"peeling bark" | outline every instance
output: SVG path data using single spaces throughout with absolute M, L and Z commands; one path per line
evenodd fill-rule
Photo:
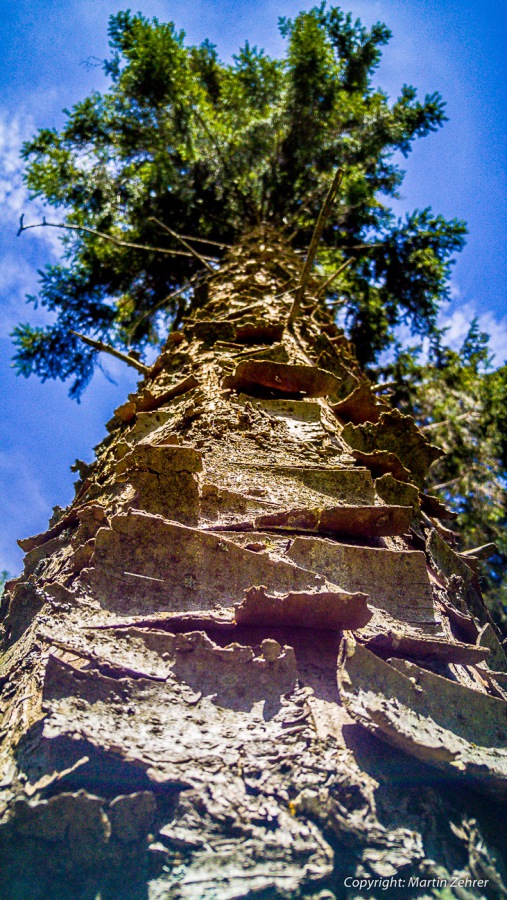
M 445 539 L 446 507 L 423 492 L 426 471 L 439 454 L 409 419 L 388 408 L 356 364 L 353 349 L 322 307 L 286 326 L 301 262 L 276 234 L 264 231 L 245 238 L 204 283 L 199 303 L 125 404 L 116 411 L 92 466 L 81 465 L 75 501 L 40 535 L 19 542 L 26 553 L 24 574 L 8 586 L 2 602 L 0 793 L 0 896 L 6 900 L 104 899 L 352 898 L 366 895 L 353 879 L 374 879 L 369 896 L 386 895 L 378 879 L 406 879 L 402 897 L 428 897 L 430 879 L 475 878 L 475 887 L 448 887 L 445 897 L 498 896 L 502 893 L 500 810 L 507 786 L 507 659 L 481 598 L 474 562 L 458 555 Z M 307 298 L 320 287 L 310 278 Z

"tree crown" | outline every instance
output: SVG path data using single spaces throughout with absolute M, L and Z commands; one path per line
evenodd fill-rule
M 40 296 L 31 299 L 55 315 L 53 323 L 41 329 L 23 323 L 15 329 L 16 365 L 21 374 L 73 379 L 71 395 L 78 397 L 91 376 L 97 354 L 71 334 L 75 330 L 120 347 L 134 347 L 142 354 L 187 300 L 204 263 L 197 256 L 220 260 L 223 245 L 233 243 L 244 229 L 265 222 L 293 234 L 294 246 L 305 251 L 318 213 L 337 167 L 343 172 L 339 196 L 326 223 L 318 254 L 324 275 L 349 262 L 327 294 L 344 305 L 351 335 L 363 363 L 369 362 L 392 341 L 392 328 L 406 320 L 419 335 L 435 335 L 438 306 L 444 296 L 453 253 L 463 246 L 465 225 L 457 220 L 448 221 L 426 209 L 398 221 L 389 207 L 389 199 L 397 197 L 404 173 L 392 158 L 398 151 L 407 156 L 415 139 L 439 128 L 445 120 L 444 105 L 438 92 L 418 100 L 414 89 L 405 85 L 394 103 L 371 82 L 390 32 L 379 22 L 369 30 L 337 8 L 321 5 L 279 24 L 288 46 L 285 59 L 273 59 L 247 42 L 230 63 L 223 63 L 211 42 L 192 47 L 172 24 L 121 11 L 111 18 L 109 28 L 111 56 L 103 65 L 111 83 L 107 93 L 95 93 L 73 106 L 61 131 L 43 129 L 23 147 L 29 191 L 60 211 L 65 259 L 41 272 Z

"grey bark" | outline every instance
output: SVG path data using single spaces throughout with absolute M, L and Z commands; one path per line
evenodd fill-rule
M 244 239 L 201 287 L 182 330 L 170 335 L 163 352 L 136 392 L 116 411 L 92 465 L 82 467 L 73 505 L 55 515 L 47 532 L 20 542 L 26 553 L 23 576 L 9 584 L 2 602 L 0 793 L 0 894 L 2 900 L 212 898 L 492 897 L 502 895 L 503 808 L 507 783 L 506 716 L 507 660 L 480 596 L 476 561 L 455 551 L 444 505 L 423 493 L 425 474 L 439 452 L 409 419 L 390 409 L 357 366 L 353 349 L 320 303 L 306 309 L 286 328 L 300 276 L 300 260 L 277 235 L 263 230 Z M 305 288 L 308 301 L 317 295 L 321 283 L 314 277 Z

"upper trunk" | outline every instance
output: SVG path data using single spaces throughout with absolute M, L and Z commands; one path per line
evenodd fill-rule
M 74 503 L 43 534 L 20 543 L 27 552 L 24 574 L 9 586 L 3 602 L 4 654 L 2 668 L 1 896 L 7 898 L 170 898 L 304 897 L 326 888 L 328 897 L 360 894 L 354 876 L 397 880 L 403 897 L 428 895 L 425 879 L 445 879 L 455 870 L 476 881 L 466 897 L 501 891 L 500 877 L 484 842 L 497 812 L 493 802 L 480 803 L 484 790 L 507 791 L 505 742 L 507 661 L 481 599 L 474 562 L 451 549 L 453 534 L 439 522 L 451 516 L 438 500 L 422 493 L 426 471 L 440 452 L 419 433 L 411 419 L 391 410 L 357 366 L 352 347 L 317 300 L 304 308 L 293 328 L 285 328 L 302 262 L 276 234 L 258 231 L 243 241 L 196 291 L 193 310 L 130 399 L 117 410 L 92 466 L 83 466 Z M 320 283 L 314 279 L 306 293 L 317 296 Z

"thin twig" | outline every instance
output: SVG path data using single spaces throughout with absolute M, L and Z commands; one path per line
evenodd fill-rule
M 40 227 L 52 227 L 62 229 L 88 233 L 110 242 L 117 246 L 124 247 L 131 249 L 137 249 L 149 252 L 155 252 L 170 255 L 176 255 L 193 258 L 196 254 L 183 251 L 139 244 L 122 240 L 113 236 L 85 226 L 63 223 L 55 223 L 47 222 L 45 218 L 39 223 L 24 226 L 23 221 L 23 214 L 20 218 L 20 226 L 17 233 L 18 238 L 24 231 Z M 204 257 L 202 258 L 212 262 L 219 262 L 219 260 L 213 257 Z
M 387 381 L 374 385 L 372 385 L 371 389 L 373 393 L 377 394 L 385 390 L 393 388 L 397 386 L 397 381 Z
M 435 491 L 444 489 L 460 481 L 464 476 L 460 475 L 446 482 L 431 486 L 431 490 Z
M 307 199 L 288 219 L 284 220 L 284 226 L 283 224 L 282 232 L 293 225 L 300 214 L 307 211 L 315 199 L 321 193 L 321 187 L 320 185 L 311 191 Z M 296 227 L 296 230 L 287 238 L 288 242 L 291 242 L 301 229 Z
M 196 108 L 193 108 L 193 112 L 195 116 L 208 136 L 214 147 L 218 158 L 219 158 L 226 173 L 231 174 L 231 170 L 228 161 L 227 155 L 223 153 L 218 141 L 203 117 Z M 231 179 L 231 184 L 232 190 L 240 200 L 244 206 L 245 212 L 249 212 L 249 204 L 247 199 L 238 186 L 233 176 Z
M 150 371 L 149 367 L 148 367 L 133 357 L 124 353 L 101 341 L 95 340 L 73 330 L 70 330 L 70 333 L 76 336 L 82 341 L 96 350 L 101 352 L 105 352 L 119 359 L 143 374 L 148 375 Z
M 177 306 L 177 307 L 175 316 L 171 324 L 170 331 L 172 333 L 178 331 L 180 325 L 183 319 L 184 314 L 186 310 L 186 301 L 181 296 Z
M 316 292 L 316 296 L 318 296 L 326 290 L 332 283 L 348 266 L 352 264 L 353 260 L 352 258 L 349 258 L 320 286 Z
M 343 169 L 338 169 L 327 194 L 317 220 L 301 275 L 300 280 L 295 297 L 288 319 L 287 325 L 290 327 L 299 313 L 306 286 L 308 282 L 315 257 L 322 234 L 343 177 Z
M 347 250 L 371 250 L 380 247 L 384 246 L 384 242 L 372 242 L 370 243 L 363 243 L 352 245 L 346 247 Z
M 133 336 L 142 322 L 149 316 L 156 312 L 166 304 L 175 299 L 191 287 L 191 282 L 186 282 L 183 286 L 165 297 L 160 301 L 151 309 L 146 311 L 134 324 L 129 334 L 129 344 L 131 341 Z
M 347 299 L 346 297 L 342 297 L 338 299 L 333 301 L 327 301 L 327 307 L 325 308 L 329 308 L 331 309 L 336 307 L 340 307 L 346 304 L 347 303 Z
M 214 271 L 212 267 L 202 255 L 188 244 L 185 239 L 155 217 L 152 217 L 148 220 L 154 222 L 170 234 L 174 238 L 180 242 L 190 253 L 195 258 L 209 270 L 212 274 Z
M 215 241 L 210 239 L 191 236 L 185 235 L 179 235 L 184 239 L 195 242 L 208 244 L 223 249 L 232 249 L 233 245 L 225 243 Z
M 288 221 L 284 224 L 284 228 L 281 230 L 283 231 L 293 225 L 298 216 L 308 210 L 312 203 L 316 192 L 314 192 L 308 199 Z M 287 242 L 291 243 L 301 230 L 299 227 L 296 227 L 287 238 Z
M 454 422 L 462 420 L 468 418 L 473 415 L 475 411 L 473 410 L 464 413 L 457 416 L 453 419 L 444 420 L 430 423 L 425 425 L 420 426 L 420 431 L 429 431 L 443 426 L 447 426 L 453 424 Z

